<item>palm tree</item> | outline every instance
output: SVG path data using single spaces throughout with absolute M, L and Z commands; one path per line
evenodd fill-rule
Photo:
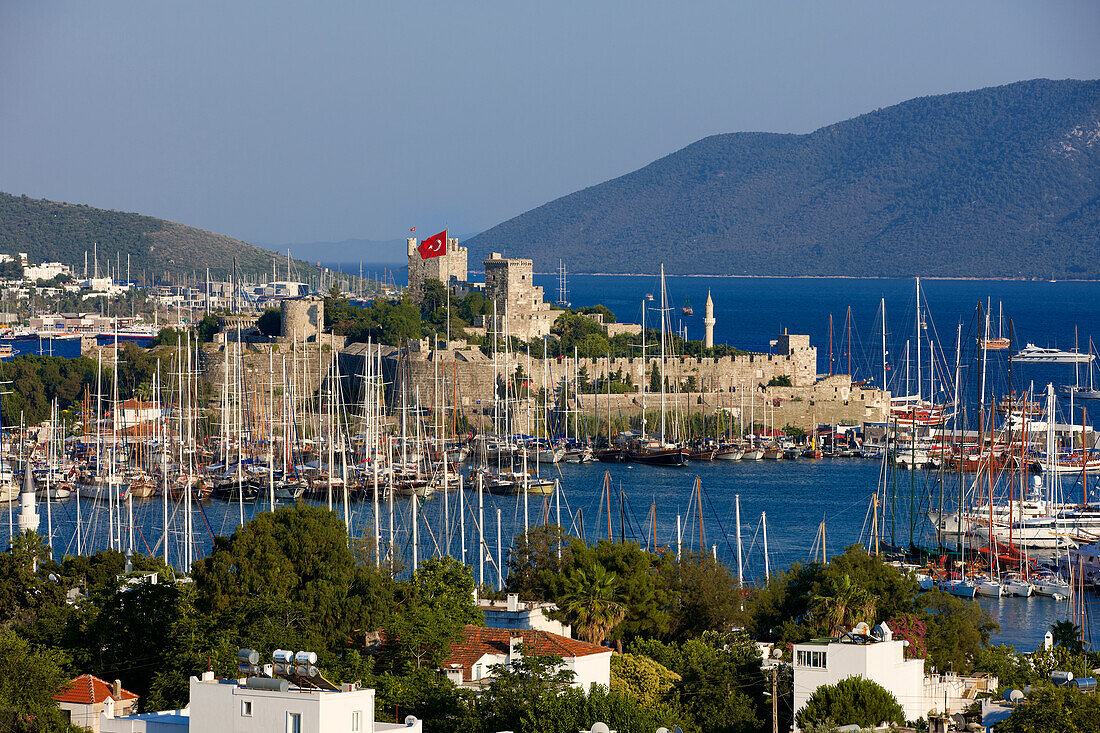
M 579 570 L 572 574 L 567 581 L 564 594 L 560 600 L 561 609 L 580 636 L 591 643 L 601 645 L 607 635 L 626 615 L 626 607 L 615 599 L 617 593 L 618 581 L 616 576 L 598 564 L 592 566 L 589 571 Z
M 1079 627 L 1070 620 L 1062 620 L 1055 623 L 1051 626 L 1052 637 L 1055 645 L 1065 648 L 1073 652 L 1078 652 L 1082 651 L 1082 646 L 1080 637 L 1081 631 Z
M 877 607 L 877 597 L 865 589 L 852 582 L 849 575 L 845 574 L 840 579 L 831 579 L 823 595 L 814 596 L 815 615 L 819 615 L 828 625 L 830 635 L 839 636 L 846 627 L 852 626 L 859 621 L 873 621 Z

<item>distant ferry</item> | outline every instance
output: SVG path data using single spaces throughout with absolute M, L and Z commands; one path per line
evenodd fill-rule
M 15 354 L 14 348 L 9 344 L 0 344 L 0 359 L 5 359 L 13 357 Z
M 1077 351 L 1067 351 L 1051 348 L 1043 348 L 1029 343 L 1012 357 L 1012 361 L 1020 363 L 1090 363 L 1094 358 L 1092 354 L 1084 354 Z

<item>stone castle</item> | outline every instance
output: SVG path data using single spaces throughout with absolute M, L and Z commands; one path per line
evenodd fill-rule
M 816 380 L 817 350 L 806 335 L 782 334 L 775 341 L 775 353 L 753 353 L 714 358 L 666 357 L 665 373 L 670 385 L 678 385 L 680 394 L 668 396 L 666 402 L 683 412 L 715 409 L 744 410 L 746 421 L 752 413 L 760 423 L 766 403 L 770 421 L 810 428 L 815 422 L 847 424 L 883 420 L 889 408 L 889 393 L 853 384 L 847 376 Z M 502 355 L 495 360 L 476 348 L 433 348 L 424 340 L 405 350 L 382 346 L 384 378 L 396 390 L 404 382 L 410 395 L 419 391 L 423 404 L 429 404 L 438 391 L 439 374 L 446 373 L 448 405 L 456 405 L 475 423 L 484 422 L 493 410 L 495 386 L 505 375 L 514 376 L 520 368 L 524 380 L 535 393 L 545 386 L 552 393 L 582 369 L 589 379 L 620 373 L 630 376 L 636 392 L 623 395 L 582 395 L 578 401 L 589 409 L 609 410 L 621 416 L 641 413 L 643 384 L 648 389 L 650 371 L 660 358 L 537 359 L 511 353 L 506 364 Z M 355 343 L 341 352 L 341 371 L 348 376 L 362 374 L 367 345 Z M 646 405 L 648 410 L 658 409 L 658 397 L 649 392 Z M 766 386 L 778 377 L 788 377 L 791 386 Z M 351 401 L 359 389 L 356 376 L 351 376 Z M 694 384 L 694 391 L 685 394 L 683 385 Z

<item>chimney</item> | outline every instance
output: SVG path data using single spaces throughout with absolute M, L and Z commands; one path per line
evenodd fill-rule
M 118 679 L 114 679 L 112 687 L 112 696 L 116 701 L 121 699 L 121 681 Z
M 517 612 L 519 609 L 519 599 L 518 594 L 507 594 L 507 610 L 510 612 Z

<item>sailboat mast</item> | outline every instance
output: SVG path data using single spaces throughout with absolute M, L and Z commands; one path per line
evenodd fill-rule
M 920 278 L 916 277 L 916 347 L 917 395 L 917 401 L 919 404 L 922 400 L 922 335 L 923 319 L 921 310 L 920 295 Z M 914 438 L 915 436 L 915 424 L 914 426 Z
M 666 309 L 666 297 L 664 268 L 662 263 L 660 270 L 661 302 L 661 324 L 660 339 L 661 373 L 660 430 L 660 440 L 663 448 L 665 441 L 666 428 L 665 421 L 665 381 L 664 377 L 665 361 L 665 340 L 666 320 L 667 316 Z
M 885 301 L 884 296 L 880 301 L 882 325 L 882 362 L 883 376 L 882 389 L 885 391 L 888 387 L 887 370 L 888 372 L 886 341 L 886 322 Z

